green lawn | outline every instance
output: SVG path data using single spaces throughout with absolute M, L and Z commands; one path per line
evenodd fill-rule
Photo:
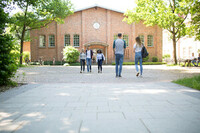
M 141 64 L 146 65 L 162 65 L 167 63 L 161 62 L 144 62 Z M 135 62 L 123 62 L 123 65 L 135 65 Z M 115 65 L 115 62 L 113 62 L 112 65 Z M 138 62 L 138 64 L 139 64 L 139 63 Z
M 200 75 L 196 76 L 195 76 L 191 78 L 187 78 L 179 79 L 172 82 L 185 86 L 190 87 L 195 89 L 200 90 Z

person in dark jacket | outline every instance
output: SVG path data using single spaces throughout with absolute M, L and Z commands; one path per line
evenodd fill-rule
M 92 63 L 93 51 L 91 50 L 89 46 L 88 45 L 86 52 L 86 58 L 87 68 L 87 72 L 91 72 L 92 68 L 91 67 Z

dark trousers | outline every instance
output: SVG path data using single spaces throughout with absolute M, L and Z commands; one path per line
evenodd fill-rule
M 103 61 L 102 60 L 98 60 L 98 71 L 102 71 L 102 63 Z
M 81 72 L 82 70 L 85 71 L 85 59 L 80 59 L 81 68 Z

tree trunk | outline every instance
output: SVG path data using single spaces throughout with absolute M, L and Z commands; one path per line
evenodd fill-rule
M 174 32 L 173 34 L 173 47 L 174 61 L 176 65 L 177 63 L 176 50 L 176 37 Z
M 20 44 L 21 45 L 20 52 L 20 64 L 22 64 L 23 52 L 23 45 L 25 32 L 25 24 L 22 31 L 21 41 Z
M 24 23 L 22 31 L 21 41 L 20 39 L 21 43 L 20 56 L 20 64 L 22 64 L 23 52 L 23 45 L 25 33 L 26 27 L 26 17 L 28 9 L 29 4 L 27 3 L 25 11 L 24 19 Z

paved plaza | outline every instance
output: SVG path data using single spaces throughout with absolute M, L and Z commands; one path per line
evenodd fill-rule
M 123 66 L 122 78 L 115 78 L 115 66 L 103 66 L 103 73 L 97 74 L 97 66 L 93 66 L 93 73 L 80 73 L 80 67 L 45 66 L 20 68 L 16 75 L 19 78 L 15 81 L 26 83 L 26 85 L 12 89 L 0 94 L 0 133 L 200 133 L 200 92 L 196 90 L 178 85 L 171 82 L 173 80 L 185 77 L 190 77 L 194 75 L 200 74 L 200 69 L 195 67 L 188 68 L 178 67 L 168 67 L 161 65 L 157 66 L 144 66 L 144 74 L 142 78 L 135 77 L 135 70 L 134 66 Z

